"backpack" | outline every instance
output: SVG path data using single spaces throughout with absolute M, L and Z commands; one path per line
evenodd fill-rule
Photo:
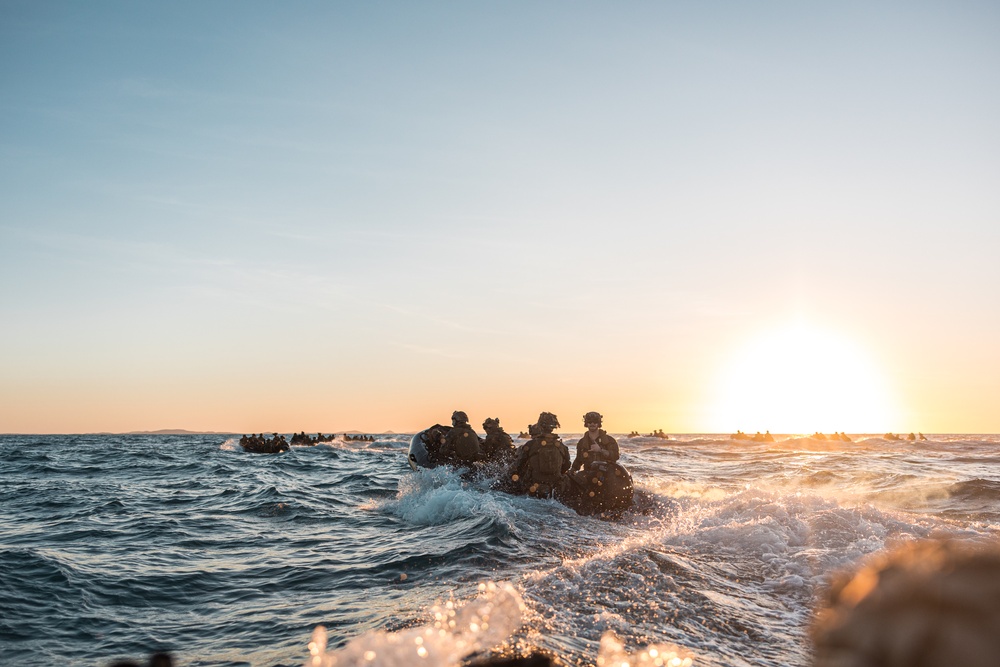
M 455 451 L 459 458 L 464 461 L 469 462 L 476 460 L 480 455 L 480 451 L 478 437 L 472 430 L 467 428 L 460 431 L 456 429 L 454 438 L 455 440 Z
M 559 447 L 555 444 L 547 444 L 539 447 L 535 456 L 537 464 L 533 467 L 537 477 L 543 479 L 554 479 L 559 477 L 562 473 L 563 456 Z

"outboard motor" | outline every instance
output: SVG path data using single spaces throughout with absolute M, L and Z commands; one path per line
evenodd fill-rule
M 432 468 L 441 463 L 438 453 L 440 446 L 440 439 L 451 430 L 451 427 L 436 424 L 431 427 L 415 434 L 411 439 L 408 457 L 408 462 L 414 471 L 421 467 L 426 468 Z
M 608 512 L 619 512 L 629 509 L 633 504 L 633 484 L 631 476 L 627 470 L 618 463 L 599 461 L 589 464 L 586 468 L 567 475 L 566 482 L 559 499 L 582 515 L 589 515 Z

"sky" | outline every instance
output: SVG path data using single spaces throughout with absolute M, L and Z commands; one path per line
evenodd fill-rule
M 1000 4 L 989 2 L 175 2 L 0 2 L 0 433 L 49 433 L 148 430 L 413 432 L 465 410 L 475 425 L 495 416 L 514 434 L 547 410 L 559 414 L 563 431 L 580 432 L 583 413 L 597 409 L 612 432 L 877 432 L 1000 433 Z

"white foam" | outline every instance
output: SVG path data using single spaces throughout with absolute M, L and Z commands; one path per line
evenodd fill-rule
M 468 656 L 501 646 L 520 630 L 526 607 L 519 593 L 511 585 L 490 583 L 479 584 L 480 596 L 460 608 L 450 601 L 435 605 L 430 611 L 435 620 L 429 624 L 396 632 L 372 631 L 351 640 L 340 649 L 327 652 L 327 634 L 324 626 L 316 626 L 309 644 L 310 657 L 303 667 L 399 667 L 416 664 L 426 667 L 454 667 L 461 664 Z M 690 650 L 668 643 L 654 644 L 629 652 L 613 632 L 605 632 L 601 638 L 596 663 L 597 667 L 627 665 L 631 667 L 690 667 L 695 664 L 696 655 Z
M 609 632 L 604 634 L 601 638 L 597 663 L 598 667 L 616 667 L 620 666 L 637 667 L 689 667 L 694 664 L 695 656 L 691 651 L 672 644 L 655 644 L 631 653 L 626 651 L 621 641 L 613 633 Z
M 310 656 L 303 667 L 394 667 L 417 664 L 423 667 L 449 667 L 460 664 L 464 657 L 499 646 L 521 627 L 525 607 L 522 598 L 510 584 L 489 582 L 479 586 L 480 596 L 458 609 L 451 601 L 435 605 L 431 610 L 435 622 L 427 625 L 394 632 L 372 631 L 351 640 L 342 649 L 326 652 L 326 632 L 323 626 L 316 626 L 309 646 Z
M 457 519 L 473 517 L 480 518 L 488 516 L 508 524 L 512 521 L 513 497 L 480 489 L 463 479 L 455 471 L 445 467 L 430 469 L 421 469 L 400 479 L 397 498 L 381 502 L 384 509 L 409 523 L 417 525 L 439 525 L 449 523 Z

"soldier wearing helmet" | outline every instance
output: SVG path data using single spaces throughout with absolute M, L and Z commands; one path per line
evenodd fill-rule
M 483 458 L 488 461 L 499 461 L 512 458 L 515 451 L 515 447 L 509 434 L 507 434 L 501 426 L 498 418 L 487 418 L 482 424 L 487 435 L 483 443 L 482 450 Z
M 592 412 L 585 413 L 583 420 L 587 430 L 577 443 L 577 452 L 571 470 L 575 472 L 593 462 L 599 461 L 614 462 L 618 460 L 620 455 L 618 443 L 614 438 L 601 429 L 603 416 L 597 412 Z
M 565 473 L 570 469 L 570 460 L 568 448 L 553 431 L 560 426 L 556 415 L 543 411 L 535 425 L 528 427 L 533 438 L 520 447 L 513 467 L 514 473 L 511 478 L 517 484 L 528 494 L 537 497 L 549 497 L 561 486 Z
M 460 465 L 474 463 L 482 458 L 479 437 L 469 425 L 466 413 L 462 411 L 455 411 L 452 416 L 452 427 L 443 438 L 440 453 L 441 458 L 445 461 Z

